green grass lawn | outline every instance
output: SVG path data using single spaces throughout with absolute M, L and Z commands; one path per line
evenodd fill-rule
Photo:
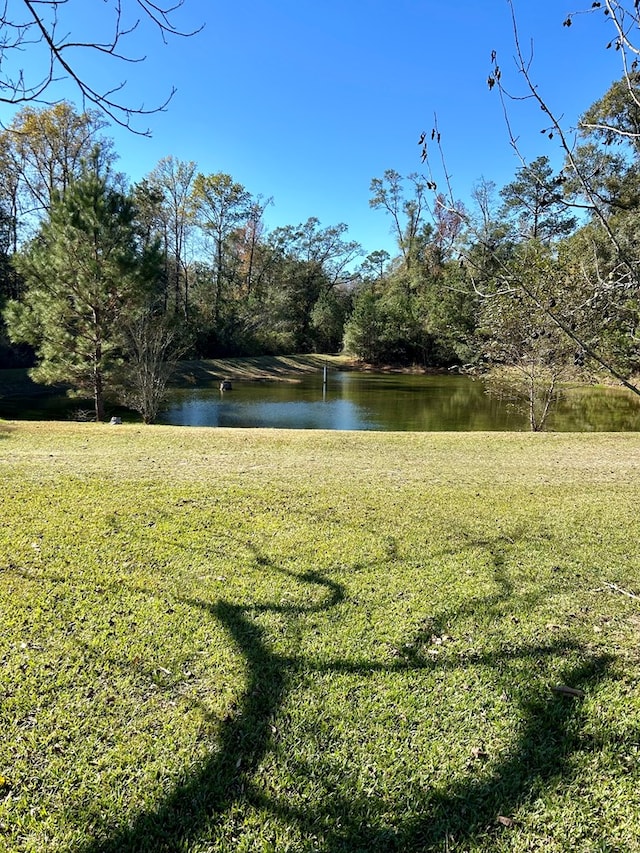
M 0 422 L 0 733 L 0 850 L 88 853 L 131 851 L 363 851 L 640 851 L 640 598 L 639 566 L 640 434 L 345 433 Z M 555 691 L 559 685 L 576 689 L 580 697 Z

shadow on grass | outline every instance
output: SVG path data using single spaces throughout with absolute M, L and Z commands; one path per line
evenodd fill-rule
M 548 656 L 578 655 L 580 663 L 562 673 L 566 683 L 575 688 L 589 689 L 606 676 L 612 659 L 605 655 L 595 655 L 575 643 L 528 644 L 472 655 L 465 659 L 435 659 L 412 649 L 420 646 L 420 631 L 406 654 L 392 662 L 335 660 L 317 665 L 301 657 L 277 655 L 270 649 L 265 633 L 255 619 L 262 613 L 276 613 L 294 618 L 310 613 L 330 610 L 345 599 L 344 588 L 316 571 L 299 575 L 275 567 L 260 557 L 261 565 L 310 587 L 325 591 L 322 602 L 302 605 L 284 603 L 240 605 L 223 600 L 182 599 L 190 606 L 201 609 L 221 624 L 244 661 L 247 673 L 245 690 L 221 723 L 210 759 L 190 770 L 185 782 L 173 788 L 155 809 L 137 814 L 128 827 L 82 848 L 82 853 L 167 853 L 192 849 L 233 850 L 235 841 L 229 837 L 224 846 L 197 846 L 213 838 L 233 809 L 258 808 L 289 824 L 306 846 L 291 849 L 320 849 L 337 853 L 448 850 L 470 841 L 490 844 L 494 834 L 510 830 L 496 821 L 499 815 L 508 816 L 535 799 L 551 781 L 572 778 L 570 759 L 581 743 L 574 722 L 579 702 L 553 693 L 520 699 L 523 723 L 509 753 L 485 776 L 468 773 L 462 781 L 423 790 L 409 817 L 372 819 L 372 802 L 364 795 L 344 796 L 334 791 L 301 809 L 261 791 L 253 780 L 261 760 L 270 751 L 275 721 L 295 677 L 300 672 L 324 674 L 347 672 L 366 679 L 376 672 L 407 672 L 482 665 L 500 668 L 507 659 L 535 661 Z M 505 603 L 512 590 L 503 576 L 502 591 L 485 599 L 466 602 L 461 612 L 486 604 Z M 428 629 L 443 627 L 453 614 L 434 618 Z M 300 764 L 300 774 L 314 769 Z
M 365 798 L 354 796 L 347 799 L 334 795 L 328 808 L 316 812 L 289 808 L 281 802 L 275 804 L 258 792 L 250 799 L 253 804 L 275 812 L 281 819 L 297 826 L 301 833 L 309 837 L 322 836 L 322 849 L 338 853 L 425 853 L 431 851 L 467 850 L 467 843 L 486 843 L 482 849 L 492 849 L 500 834 L 511 830 L 513 813 L 544 794 L 545 787 L 561 778 L 568 780 L 573 774 L 570 764 L 571 755 L 581 746 L 579 734 L 571 731 L 577 707 L 575 701 L 560 696 L 550 695 L 544 698 L 539 697 L 522 705 L 526 722 L 518 739 L 505 759 L 497 764 L 488 778 L 481 780 L 471 770 L 463 782 L 436 789 L 425 789 L 422 798 L 415 803 L 413 816 L 390 826 L 388 817 L 377 824 L 388 822 L 386 826 L 373 826 L 362 819 L 363 815 L 371 814 L 371 803 Z M 603 655 L 593 657 L 565 674 L 567 682 L 584 688 L 591 687 L 606 674 L 611 659 Z M 299 774 L 305 772 L 304 767 L 298 767 Z M 527 655 L 536 651 L 528 648 Z
M 245 607 L 222 600 L 214 603 L 186 598 L 185 603 L 205 610 L 221 624 L 242 656 L 247 668 L 247 681 L 244 693 L 221 724 L 215 753 L 205 765 L 191 775 L 188 781 L 176 788 L 160 805 L 157 811 L 141 814 L 131 828 L 104 842 L 99 841 L 85 848 L 86 853 L 90 851 L 155 851 L 175 851 L 187 840 L 196 838 L 205 825 L 210 827 L 235 802 L 243 798 L 247 780 L 266 751 L 272 735 L 271 726 L 286 693 L 290 677 L 299 664 L 296 660 L 271 653 L 264 638 L 264 632 L 251 618 L 253 614 L 270 611 L 294 615 L 333 608 L 345 595 L 341 586 L 314 572 L 297 575 L 279 570 L 304 583 L 319 586 L 329 593 L 322 604 L 303 607 L 277 604 Z
M 248 356 L 232 358 L 180 362 L 171 381 L 172 386 L 188 386 L 197 385 L 206 386 L 224 379 L 256 381 L 294 381 L 304 374 L 321 372 L 327 364 L 333 369 L 349 369 L 348 362 L 330 357 L 315 355 L 299 355 L 295 356 Z

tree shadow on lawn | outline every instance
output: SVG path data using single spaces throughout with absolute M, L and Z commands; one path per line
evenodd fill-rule
M 336 660 L 317 665 L 300 657 L 279 655 L 270 650 L 264 631 L 253 619 L 259 613 L 278 613 L 292 618 L 332 609 L 345 599 L 345 588 L 316 571 L 298 574 L 270 565 L 268 560 L 258 558 L 261 565 L 310 586 L 325 589 L 325 601 L 307 606 L 281 603 L 241 605 L 222 600 L 213 603 L 197 599 L 182 599 L 186 603 L 205 611 L 220 623 L 243 658 L 247 671 L 245 691 L 220 725 L 215 749 L 208 760 L 190 771 L 187 780 L 170 791 L 156 809 L 140 813 L 127 828 L 84 847 L 81 853 L 130 853 L 184 851 L 210 838 L 234 806 L 262 809 L 290 825 L 308 849 L 322 849 L 338 853 L 443 850 L 455 842 L 490 840 L 493 833 L 510 831 L 496 820 L 500 814 L 507 817 L 534 799 L 552 781 L 572 778 L 571 756 L 580 746 L 579 734 L 572 731 L 578 702 L 559 695 L 535 696 L 520 702 L 524 720 L 509 754 L 485 778 L 471 772 L 461 782 L 437 789 L 425 788 L 409 818 L 399 816 L 395 825 L 381 816 L 372 821 L 365 816 L 376 812 L 376 803 L 355 793 L 347 798 L 334 792 L 301 810 L 261 791 L 252 777 L 272 743 L 273 725 L 297 673 L 350 673 L 367 680 L 373 673 L 399 673 L 483 665 L 500 669 L 506 660 L 538 661 L 547 656 L 577 655 L 581 662 L 563 673 L 565 683 L 584 690 L 606 677 L 612 660 L 608 655 L 594 655 L 577 643 L 522 644 L 483 654 L 479 652 L 464 660 L 435 660 L 414 650 L 422 641 L 418 632 L 405 654 L 393 662 Z M 497 579 L 503 588 L 497 595 L 466 602 L 457 615 L 488 604 L 492 608 L 512 594 L 509 585 L 498 569 Z M 445 627 L 454 614 L 449 612 L 430 621 L 430 630 Z M 206 849 L 233 849 L 234 840 L 230 838 L 226 847 Z
M 334 795 L 328 807 L 316 811 L 291 808 L 281 801 L 275 803 L 258 790 L 249 798 L 252 804 L 270 810 L 299 829 L 304 836 L 322 838 L 322 848 L 337 853 L 385 853 L 389 851 L 422 853 L 435 850 L 467 849 L 459 846 L 472 841 L 489 843 L 487 849 L 492 849 L 492 840 L 516 824 L 510 816 L 542 794 L 545 788 L 561 779 L 570 782 L 576 772 L 569 766 L 572 754 L 583 745 L 579 734 L 571 731 L 576 712 L 575 700 L 551 695 L 544 698 L 537 697 L 521 705 L 525 721 L 520 735 L 507 756 L 496 765 L 488 778 L 479 780 L 478 774 L 470 770 L 464 781 L 436 789 L 425 789 L 421 798 L 416 802 L 411 819 L 389 820 L 387 802 L 378 811 L 366 797 L 342 797 Z M 566 672 L 566 681 L 574 686 L 591 687 L 605 676 L 612 659 L 608 656 L 600 655 L 586 660 L 583 664 Z M 533 655 L 557 655 L 561 647 L 524 648 L 511 656 L 517 658 Z M 371 668 L 341 668 L 342 672 L 371 673 Z M 362 821 L 362 815 L 381 812 L 376 821 Z M 297 772 L 303 776 L 306 770 L 302 765 Z

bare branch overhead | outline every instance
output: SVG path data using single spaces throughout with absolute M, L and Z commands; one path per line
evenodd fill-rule
M 78 38 L 72 27 L 68 30 L 63 20 L 73 20 L 73 6 L 90 3 L 95 0 L 1 0 L 0 5 L 0 103 L 18 105 L 30 102 L 54 104 L 53 88 L 55 83 L 64 79 L 72 81 L 78 89 L 84 107 L 94 105 L 119 125 L 143 135 L 148 135 L 150 131 L 136 129 L 134 119 L 164 110 L 175 93 L 173 88 L 160 104 L 151 107 L 130 105 L 124 96 L 126 80 L 120 81 L 105 89 L 99 88 L 81 68 L 80 58 L 83 53 L 91 52 L 121 63 L 140 63 L 146 57 L 128 53 L 129 37 L 147 22 L 156 30 L 165 44 L 170 36 L 189 37 L 199 32 L 202 26 L 192 30 L 182 30 L 175 21 L 175 14 L 183 7 L 185 0 L 170 2 L 153 2 L 149 0 L 103 0 L 112 13 L 107 32 L 97 30 L 88 37 Z

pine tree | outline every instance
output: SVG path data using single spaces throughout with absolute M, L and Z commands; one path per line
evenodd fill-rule
M 32 373 L 34 379 L 47 384 L 66 383 L 79 393 L 93 397 L 96 420 L 105 418 L 105 392 L 112 372 L 121 359 L 122 331 L 126 317 L 143 301 L 154 272 L 153 265 L 137 245 L 134 224 L 134 207 L 129 199 L 109 185 L 108 178 L 101 176 L 95 163 L 86 167 L 81 177 L 69 186 L 63 196 L 56 196 L 48 219 L 28 248 L 16 261 L 25 282 L 23 301 L 10 303 L 5 313 L 11 339 L 31 343 L 36 349 L 38 364 Z

